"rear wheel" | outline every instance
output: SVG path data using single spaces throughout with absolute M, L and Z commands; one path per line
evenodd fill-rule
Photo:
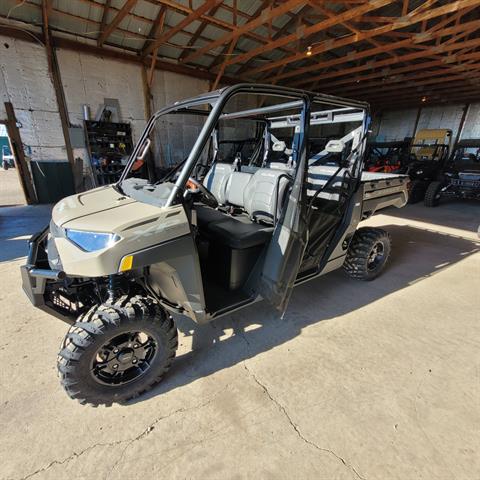
M 439 181 L 432 181 L 428 187 L 426 192 L 424 202 L 425 206 L 429 207 L 433 207 L 438 206 L 440 201 L 441 195 L 441 190 L 443 186 L 443 182 Z
M 389 235 L 385 230 L 381 229 L 367 227 L 357 230 L 350 244 L 343 267 L 346 272 L 351 278 L 368 281 L 372 280 L 378 276 L 386 266 L 391 250 L 391 240 Z
M 421 180 L 412 180 L 409 186 L 409 195 L 408 204 L 412 204 L 420 202 L 424 198 L 426 187 L 425 182 Z
M 61 382 L 69 396 L 83 404 L 89 403 L 96 406 L 101 404 L 110 405 L 114 402 L 123 402 L 151 389 L 169 369 L 174 357 L 177 346 L 177 332 L 173 320 L 154 298 L 140 296 L 128 297 L 124 296 L 113 304 L 97 305 L 81 316 L 68 332 L 58 356 L 57 364 Z

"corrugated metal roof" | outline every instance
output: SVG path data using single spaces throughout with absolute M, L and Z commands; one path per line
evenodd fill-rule
M 388 30 L 369 39 L 355 39 L 353 33 L 354 29 L 364 31 L 387 25 L 391 16 L 393 22 L 402 15 L 402 2 L 394 2 L 346 22 L 337 22 L 327 28 L 308 36 L 304 36 L 300 27 L 304 28 L 324 22 L 323 8 L 333 13 L 352 12 L 362 4 L 338 1 L 324 1 L 318 9 L 310 2 L 300 2 L 289 12 L 254 28 L 240 36 L 232 55 L 228 58 L 224 53 L 228 48 L 231 36 L 225 41 L 189 61 L 187 65 L 212 70 L 211 64 L 219 65 L 226 60 L 235 61 L 236 56 L 252 52 L 256 54 L 241 64 L 226 65 L 225 75 L 236 76 L 238 72 L 248 79 L 251 71 L 254 78 L 274 78 L 280 75 L 279 83 L 298 83 L 302 78 L 295 78 L 290 72 L 309 70 L 314 77 L 338 64 L 339 76 L 343 69 L 352 68 L 358 65 L 357 56 L 363 63 L 387 62 L 395 55 L 403 56 L 420 51 L 421 45 L 401 43 L 402 38 L 390 37 Z M 238 27 L 247 24 L 265 2 L 261 0 L 226 0 L 217 7 L 209 9 L 202 17 L 191 22 L 161 45 L 158 50 L 158 57 L 178 62 L 185 51 L 187 57 L 212 42 L 225 36 L 235 28 L 233 7 L 236 3 L 239 8 L 236 17 Z M 138 0 L 131 10 L 119 23 L 105 41 L 105 47 L 114 46 L 140 52 L 146 46 L 151 44 L 149 37 L 153 25 L 160 11 L 166 7 L 166 12 L 163 34 L 182 22 L 191 13 L 190 4 L 195 9 L 200 8 L 206 0 Z M 50 14 L 50 26 L 53 31 L 68 33 L 83 39 L 97 40 L 99 36 L 106 0 L 52 0 L 52 10 Z M 0 5 L 0 16 L 5 21 L 19 21 L 38 26 L 42 23 L 41 0 L 1 0 Z M 431 4 L 424 0 L 409 0 L 408 12 L 423 6 L 423 12 L 431 12 L 441 7 L 461 5 L 465 0 L 458 2 L 439 0 Z M 111 0 L 109 10 L 106 15 L 106 28 L 122 9 L 126 0 Z M 398 32 L 418 33 L 422 27 L 421 21 L 412 26 L 396 26 L 394 30 Z M 294 41 L 272 49 L 270 45 L 276 40 L 291 34 Z M 480 18 L 480 6 L 465 15 L 464 22 Z M 307 47 L 322 45 L 322 49 L 310 58 L 306 55 Z M 344 45 L 331 47 L 329 41 L 344 38 L 353 39 Z M 479 38 L 480 24 L 478 29 L 473 29 L 467 39 Z M 415 67 L 426 59 L 417 56 L 410 61 Z M 357 55 L 369 49 L 377 52 L 370 57 Z M 288 0 L 274 2 L 273 8 L 278 8 Z M 381 45 L 392 46 L 391 53 L 385 52 Z M 446 15 L 439 15 L 430 22 L 439 22 Z M 437 39 L 421 44 L 432 46 Z M 469 51 L 478 52 L 478 46 L 473 46 Z M 381 20 L 367 21 L 372 16 Z M 455 8 L 446 14 L 455 15 Z M 396 43 L 400 43 L 398 49 L 393 48 Z

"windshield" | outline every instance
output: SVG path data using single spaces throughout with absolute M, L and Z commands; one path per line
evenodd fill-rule
M 480 168 L 480 145 L 476 146 L 465 146 L 457 147 L 452 157 L 452 163 L 454 163 L 456 167 L 462 168 L 469 167 L 473 167 Z
M 423 143 L 421 144 L 416 144 L 412 145 L 411 152 L 412 156 L 417 160 L 422 161 L 439 161 L 443 159 L 448 153 L 449 146 L 448 145 L 428 143 Z

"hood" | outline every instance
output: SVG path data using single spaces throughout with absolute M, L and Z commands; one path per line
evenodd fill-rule
M 89 191 L 67 197 L 63 199 L 54 206 L 52 213 L 52 219 L 56 225 L 62 226 L 66 223 L 83 217 L 102 212 L 115 210 L 136 202 L 134 199 L 124 196 L 113 188 L 113 186 L 104 186 Z

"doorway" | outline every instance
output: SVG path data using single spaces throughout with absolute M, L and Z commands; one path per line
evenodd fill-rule
M 7 130 L 5 121 L 0 121 L 0 207 L 4 206 L 25 205 L 26 203 L 24 194 L 19 180 L 18 163 L 14 155 L 14 151 Z

